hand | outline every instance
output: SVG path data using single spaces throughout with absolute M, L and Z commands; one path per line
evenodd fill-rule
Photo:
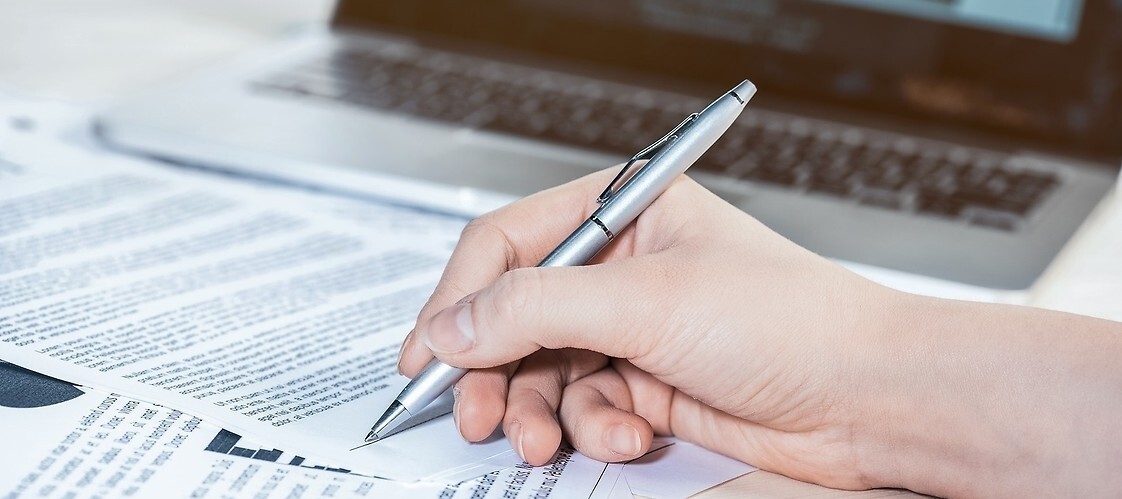
M 531 269 L 596 207 L 593 200 L 615 171 L 604 171 L 525 199 L 474 221 L 467 227 L 435 291 L 403 345 L 399 369 L 412 377 L 436 354 L 445 363 L 474 369 L 456 387 L 455 419 L 462 435 L 473 442 L 487 437 L 500 424 L 516 450 L 532 465 L 550 460 L 564 435 L 581 453 L 605 461 L 629 460 L 646 452 L 654 433 L 675 435 L 764 469 L 839 488 L 902 487 L 939 496 L 1110 496 L 1122 488 L 1122 432 L 1115 431 L 1122 404 L 1122 324 L 1025 307 L 938 300 L 897 292 L 870 282 L 791 243 L 684 177 L 667 191 L 587 267 Z
M 789 242 L 688 179 L 679 180 L 589 266 L 573 268 L 531 268 L 595 208 L 594 199 L 615 171 L 605 171 L 530 197 L 473 221 L 467 228 L 441 280 L 402 349 L 400 371 L 412 377 L 431 359 L 430 349 L 449 364 L 476 368 L 457 385 L 455 415 L 460 432 L 471 441 L 487 437 L 500 421 L 514 448 L 531 464 L 542 464 L 555 453 L 563 432 L 579 451 L 606 462 L 633 459 L 648 450 L 653 433 L 673 434 L 744 461 L 791 475 L 848 487 L 867 486 L 859 473 L 839 471 L 838 462 L 854 463 L 859 459 L 852 443 L 859 413 L 853 409 L 862 388 L 851 367 L 861 359 L 862 332 L 877 303 L 888 303 L 889 292 Z

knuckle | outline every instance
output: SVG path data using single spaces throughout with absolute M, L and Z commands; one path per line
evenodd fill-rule
M 461 231 L 458 246 L 468 246 L 481 247 L 490 251 L 499 251 L 504 255 L 508 268 L 514 267 L 514 249 L 510 241 L 510 237 L 499 222 L 496 215 L 492 212 L 478 217 L 468 222 Z
M 491 223 L 489 214 L 485 214 L 477 217 L 471 220 L 465 225 L 461 231 L 460 236 L 461 241 L 468 241 L 477 237 L 477 235 L 484 234 L 489 230 Z
M 431 311 L 434 313 L 462 299 L 470 294 L 474 290 L 468 290 L 460 283 L 454 280 L 447 278 L 443 278 L 438 284 L 436 288 L 425 305 L 431 304 L 438 309 Z
M 535 319 L 538 304 L 542 296 L 542 282 L 539 274 L 532 269 L 515 269 L 504 274 L 497 280 L 494 286 L 494 293 L 491 305 L 493 315 L 497 321 L 516 327 L 535 330 L 538 323 Z

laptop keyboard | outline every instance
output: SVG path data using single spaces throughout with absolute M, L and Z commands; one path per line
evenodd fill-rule
M 667 101 L 666 95 L 577 77 L 413 47 L 397 51 L 391 46 L 366 50 L 348 49 L 303 62 L 252 82 L 254 90 L 298 97 L 324 99 L 572 146 L 629 156 L 646 146 L 707 102 L 683 97 Z M 748 110 L 694 168 L 728 178 L 845 200 L 872 207 L 946 219 L 1014 232 L 1059 183 L 1056 174 L 1016 165 L 1016 160 L 1000 154 L 841 127 L 767 114 Z

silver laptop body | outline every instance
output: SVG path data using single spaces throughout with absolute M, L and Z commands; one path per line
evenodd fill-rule
M 567 2 L 551 0 L 502 0 L 485 4 L 437 0 L 368 2 L 343 0 L 330 29 L 300 33 L 225 66 L 109 108 L 97 121 L 98 134 L 112 146 L 172 160 L 269 174 L 270 162 L 283 158 L 393 174 L 522 196 L 624 160 L 737 80 L 751 78 L 761 92 L 731 131 L 690 171 L 692 177 L 794 241 L 826 256 L 992 288 L 1027 289 L 1113 184 L 1122 156 L 1122 6 L 1110 0 L 1035 0 L 1054 9 L 1011 13 L 962 11 L 954 2 L 880 2 L 876 0 Z

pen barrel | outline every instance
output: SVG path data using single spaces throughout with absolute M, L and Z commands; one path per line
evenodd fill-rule
M 418 376 L 408 383 L 396 400 L 411 414 L 415 414 L 432 403 L 466 374 L 468 369 L 450 366 L 441 362 L 437 359 L 433 359 Z
M 587 219 L 539 263 L 538 267 L 558 267 L 583 265 L 589 261 L 612 240 L 604 228 L 591 219 Z
M 712 103 L 697 115 L 693 123 L 676 137 L 671 139 L 641 168 L 614 193 L 593 215 L 604 225 L 605 229 L 615 234 L 619 234 L 665 191 L 725 133 L 743 110 L 746 102 L 755 92 L 755 86 L 746 81 L 734 89 L 740 93 L 729 92 Z

